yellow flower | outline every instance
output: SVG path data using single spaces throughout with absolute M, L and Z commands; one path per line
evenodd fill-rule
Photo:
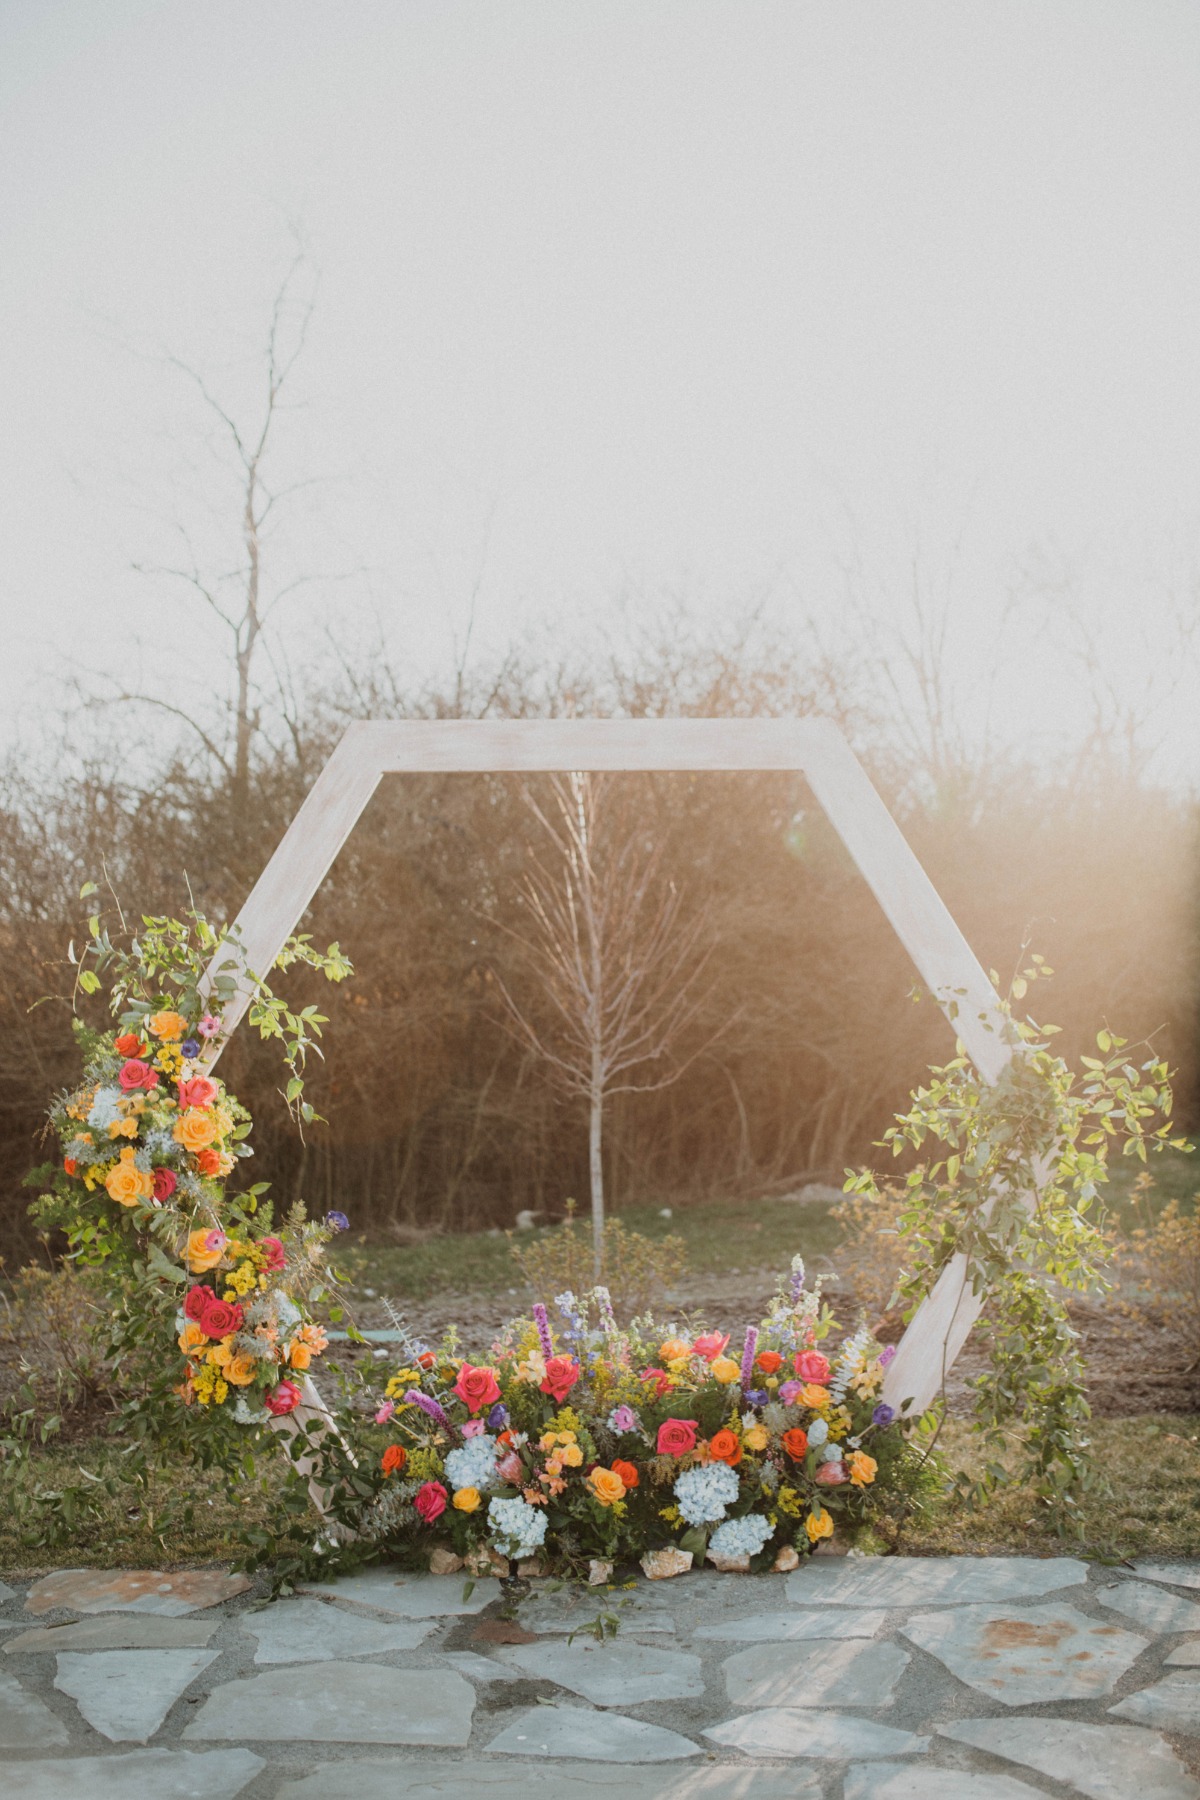
M 147 1021 L 147 1029 L 156 1038 L 170 1040 L 180 1039 L 186 1027 L 186 1020 L 176 1012 L 168 1010 L 151 1015 Z
M 212 1108 L 212 1115 L 216 1125 L 218 1137 L 224 1137 L 233 1127 L 234 1122 L 231 1114 L 222 1106 L 218 1105 Z
M 740 1372 L 738 1363 L 730 1358 L 721 1356 L 714 1359 L 710 1365 L 711 1373 L 717 1381 L 723 1384 L 728 1384 L 738 1379 Z
M 149 1172 L 138 1168 L 135 1161 L 135 1153 L 131 1146 L 122 1149 L 120 1159 L 110 1170 L 105 1181 L 106 1190 L 113 1200 L 124 1206 L 129 1207 L 149 1201 L 153 1194 L 153 1180 Z
M 226 1378 L 232 1385 L 247 1386 L 255 1380 L 258 1370 L 257 1358 L 247 1353 L 238 1353 L 225 1365 L 224 1372 Z
M 811 1542 L 816 1543 L 823 1539 L 832 1537 L 834 1529 L 833 1519 L 823 1508 L 819 1508 L 815 1518 L 811 1513 L 805 1518 L 805 1530 Z
M 827 1405 L 830 1400 L 830 1394 L 827 1388 L 818 1384 L 808 1383 L 802 1389 L 799 1397 L 802 1404 L 806 1407 L 817 1410 Z
M 769 1434 L 767 1430 L 762 1424 L 756 1423 L 744 1431 L 742 1438 L 743 1445 L 753 1451 L 760 1451 L 765 1449 L 769 1442 Z
M 481 1503 L 481 1496 L 479 1490 L 474 1487 L 466 1487 L 458 1490 L 454 1493 L 452 1503 L 455 1508 L 466 1513 L 473 1513 L 478 1509 Z
M 574 1468 L 578 1467 L 582 1464 L 583 1454 L 577 1443 L 568 1443 L 561 1453 L 561 1460 L 567 1467 Z
M 206 1335 L 197 1323 L 187 1319 L 183 1330 L 178 1339 L 179 1348 L 186 1354 L 192 1353 L 207 1342 Z
M 217 1367 L 223 1369 L 232 1361 L 234 1353 L 232 1349 L 232 1337 L 230 1336 L 221 1340 L 210 1349 L 207 1354 L 207 1362 Z
M 289 1359 L 292 1367 L 299 1370 L 306 1370 L 311 1364 L 312 1352 L 308 1344 L 295 1339 L 290 1346 Z
M 174 1139 L 190 1152 L 195 1153 L 209 1146 L 217 1133 L 211 1110 L 191 1108 L 185 1111 L 175 1124 L 173 1133 Z
M 386 1385 L 385 1391 L 386 1397 L 398 1402 L 403 1401 L 405 1390 L 408 1385 L 418 1384 L 420 1379 L 419 1372 L 408 1367 L 400 1370 L 390 1378 Z
M 853 1453 L 849 1459 L 850 1479 L 852 1483 L 860 1488 L 873 1483 L 878 1465 L 875 1459 L 861 1450 Z
M 192 1273 L 201 1273 L 212 1269 L 220 1262 L 225 1249 L 225 1241 L 223 1235 L 209 1230 L 195 1230 L 190 1233 L 187 1242 L 185 1254 L 188 1268 Z M 216 1236 L 220 1239 L 215 1248 L 210 1246 L 209 1239 Z
M 108 1127 L 108 1135 L 111 1140 L 121 1137 L 137 1139 L 139 1128 L 137 1117 L 124 1117 L 111 1122 Z
M 603 1506 L 609 1506 L 622 1499 L 625 1493 L 625 1485 L 620 1475 L 608 1468 L 596 1467 L 587 1476 L 587 1483 L 595 1499 Z
M 558 1434 L 554 1432 L 545 1432 L 539 1440 L 539 1449 L 543 1452 L 547 1452 L 553 1450 L 558 1440 Z

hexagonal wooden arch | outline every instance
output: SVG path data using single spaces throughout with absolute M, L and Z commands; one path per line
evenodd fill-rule
M 248 968 L 267 971 L 292 933 L 384 774 L 424 772 L 682 771 L 791 770 L 803 775 L 983 1079 L 994 1083 L 1011 1057 L 998 995 L 842 733 L 826 719 L 634 719 L 630 720 L 372 721 L 350 724 L 242 908 L 237 920 Z M 912 1320 L 888 1372 L 882 1397 L 898 1410 L 923 1411 L 936 1397 L 981 1308 L 968 1284 L 965 1258 L 954 1258 Z M 225 1008 L 223 1042 L 244 1014 L 251 995 L 245 989 Z

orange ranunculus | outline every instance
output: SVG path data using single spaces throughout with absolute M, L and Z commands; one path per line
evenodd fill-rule
M 223 1371 L 225 1380 L 236 1386 L 248 1386 L 254 1381 L 258 1372 L 258 1359 L 252 1355 L 245 1353 L 237 1353 L 228 1361 Z
M 806 1432 L 801 1427 L 794 1427 L 784 1432 L 782 1439 L 783 1448 L 792 1459 L 798 1461 L 804 1457 L 808 1448 L 808 1440 Z
M 714 1434 L 709 1443 L 709 1454 L 712 1460 L 725 1463 L 731 1467 L 736 1467 L 742 1459 L 742 1447 L 735 1433 L 727 1428 L 722 1428 Z
M 149 1172 L 138 1168 L 135 1161 L 135 1151 L 130 1145 L 122 1150 L 120 1158 L 106 1177 L 105 1186 L 110 1198 L 127 1207 L 149 1202 L 153 1194 L 153 1179 Z
M 687 1358 L 691 1352 L 691 1347 L 685 1340 L 676 1337 L 667 1339 L 660 1347 L 660 1355 L 664 1363 L 668 1363 Z
M 608 1506 L 622 1499 L 625 1493 L 625 1484 L 621 1476 L 615 1470 L 597 1466 L 588 1475 L 587 1482 L 594 1498 L 603 1506 Z
M 185 1253 L 186 1263 L 192 1273 L 201 1273 L 213 1269 L 221 1260 L 226 1251 L 227 1240 L 224 1233 L 218 1230 L 196 1230 L 189 1233 Z
M 76 1159 L 68 1157 L 64 1159 L 63 1166 L 66 1173 L 70 1176 L 75 1176 L 77 1172 L 77 1164 Z
M 640 1483 L 640 1477 L 636 1466 L 625 1460 L 615 1459 L 611 1465 L 612 1470 L 622 1481 L 626 1490 L 636 1489 Z
M 289 1360 L 292 1367 L 296 1369 L 305 1370 L 311 1365 L 312 1351 L 309 1345 L 297 1339 L 292 1342 L 289 1352 Z
M 782 1365 L 783 1357 L 777 1352 L 767 1350 L 760 1353 L 757 1358 L 757 1366 L 767 1375 L 774 1375 Z
M 178 1012 L 166 1010 L 150 1016 L 147 1021 L 147 1027 L 151 1034 L 160 1040 L 171 1041 L 181 1038 L 186 1028 L 186 1021 Z
M 408 1459 L 408 1453 L 403 1445 L 392 1443 L 384 1450 L 382 1458 L 382 1467 L 385 1475 L 390 1475 L 403 1469 Z
M 209 1147 L 217 1133 L 217 1124 L 211 1110 L 189 1109 L 176 1122 L 173 1133 L 174 1139 L 186 1149 L 194 1154 Z
M 849 1459 L 850 1479 L 852 1484 L 860 1488 L 873 1483 L 878 1465 L 875 1459 L 861 1450 L 853 1453 Z

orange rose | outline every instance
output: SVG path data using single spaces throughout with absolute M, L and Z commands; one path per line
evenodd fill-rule
M 311 1365 L 312 1351 L 309 1345 L 296 1339 L 290 1346 L 289 1359 L 291 1366 L 296 1369 L 305 1370 Z
M 691 1347 L 686 1341 L 680 1338 L 669 1338 L 660 1347 L 660 1355 L 664 1363 L 668 1363 L 687 1358 L 691 1352 Z
M 742 1457 L 742 1447 L 735 1433 L 727 1428 L 723 1428 L 715 1433 L 709 1442 L 709 1453 L 712 1460 L 725 1463 L 731 1467 L 736 1467 Z
M 211 1110 L 189 1109 L 176 1122 L 173 1133 L 174 1139 L 187 1150 L 195 1154 L 209 1147 L 217 1135 L 218 1127 Z
M 181 1038 L 186 1028 L 186 1020 L 176 1012 L 167 1010 L 155 1014 L 148 1018 L 147 1027 L 151 1034 L 161 1040 L 173 1041 Z
M 407 1450 L 401 1444 L 391 1444 L 384 1450 L 382 1458 L 382 1467 L 385 1474 L 389 1476 L 393 1473 L 403 1470 L 408 1458 Z
M 187 1355 L 199 1349 L 208 1343 L 207 1335 L 198 1324 L 188 1319 L 178 1340 L 179 1348 Z
M 794 1427 L 784 1433 L 782 1439 L 783 1448 L 792 1459 L 798 1461 L 804 1457 L 808 1448 L 808 1440 L 806 1432 L 801 1427 Z
M 875 1459 L 861 1451 L 855 1451 L 849 1459 L 850 1479 L 852 1484 L 861 1488 L 873 1483 L 878 1465 Z
M 258 1372 L 258 1363 L 255 1357 L 246 1353 L 238 1353 L 229 1360 L 224 1369 L 224 1377 L 229 1383 L 239 1386 L 249 1386 L 255 1379 Z
M 594 1498 L 603 1506 L 608 1506 L 622 1499 L 626 1490 L 621 1476 L 614 1470 L 596 1466 L 588 1475 L 587 1482 Z
M 776 1373 L 782 1365 L 783 1358 L 779 1353 L 772 1351 L 764 1351 L 758 1355 L 757 1360 L 758 1367 L 768 1376 Z
M 631 1490 L 637 1488 L 640 1482 L 640 1476 L 636 1466 L 625 1460 L 614 1460 L 611 1465 L 612 1470 L 622 1481 L 626 1490 Z
M 113 1200 L 126 1207 L 148 1202 L 153 1194 L 153 1179 L 149 1172 L 138 1168 L 135 1161 L 135 1150 L 128 1146 L 122 1150 L 120 1159 L 109 1172 L 105 1182 L 106 1191 Z
M 227 1240 L 224 1233 L 218 1230 L 195 1230 L 189 1234 L 185 1252 L 187 1267 L 194 1273 L 201 1273 L 214 1268 L 221 1260 L 226 1251 Z
M 808 1383 L 802 1389 L 799 1397 L 802 1404 L 807 1407 L 816 1410 L 822 1408 L 830 1402 L 830 1394 L 828 1389 L 820 1384 Z
M 227 1152 L 210 1147 L 199 1151 L 196 1155 L 197 1166 L 202 1174 L 209 1177 L 223 1178 L 233 1170 L 235 1159 Z

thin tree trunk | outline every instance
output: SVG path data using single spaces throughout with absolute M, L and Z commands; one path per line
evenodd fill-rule
M 603 1088 L 598 1077 L 593 1082 L 590 1093 L 589 1137 L 594 1279 L 598 1285 L 603 1277 L 604 1205 L 602 1159 L 602 1128 Z M 594 1063 L 599 1059 L 594 1055 Z

